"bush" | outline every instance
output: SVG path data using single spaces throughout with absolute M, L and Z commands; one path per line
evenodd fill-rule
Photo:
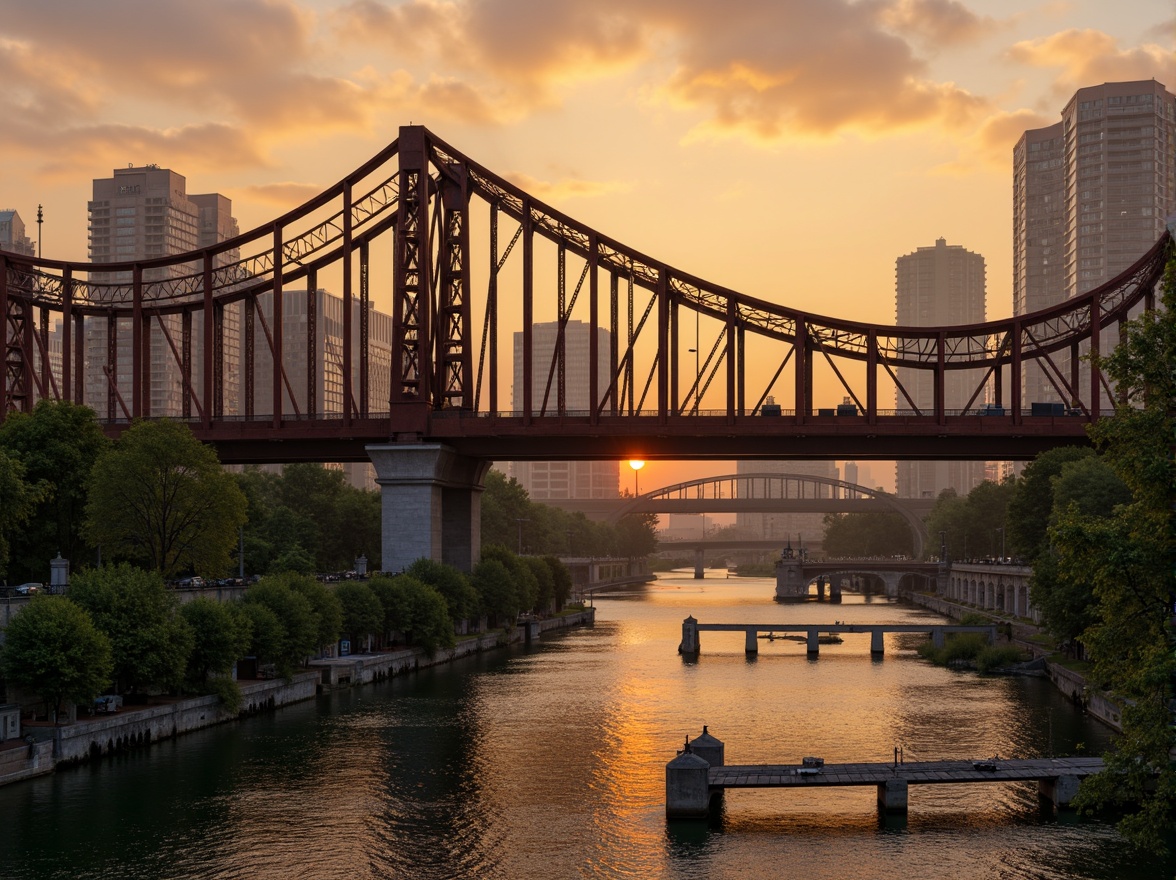
M 977 669 L 982 673 L 986 673 L 1011 666 L 1024 660 L 1025 656 L 1022 650 L 1013 646 L 1006 645 L 1002 646 L 987 646 L 980 651 L 976 658 Z
M 209 694 L 214 694 L 219 698 L 223 710 L 232 715 L 237 715 L 240 711 L 243 700 L 240 688 L 236 681 L 227 677 L 215 677 L 208 680 L 205 687 Z

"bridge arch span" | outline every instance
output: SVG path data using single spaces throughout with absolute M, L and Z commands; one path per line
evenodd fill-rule
M 630 514 L 645 512 L 701 512 L 778 511 L 784 503 L 805 503 L 814 511 L 873 510 L 896 513 L 901 516 L 911 530 L 915 557 L 921 558 L 930 536 L 921 517 L 901 500 L 887 493 L 837 479 L 813 475 L 762 472 L 734 474 L 703 478 L 670 485 L 643 494 L 617 509 L 609 519 L 614 522 Z

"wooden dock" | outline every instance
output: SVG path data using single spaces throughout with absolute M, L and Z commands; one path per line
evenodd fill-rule
M 881 656 L 884 652 L 884 634 L 889 633 L 926 633 L 937 647 L 942 647 L 949 635 L 971 633 L 982 634 L 991 645 L 997 640 L 997 627 L 993 625 L 974 626 L 957 624 L 856 624 L 837 622 L 828 624 L 702 623 L 690 616 L 683 621 L 682 638 L 678 650 L 681 655 L 696 656 L 701 650 L 700 632 L 743 632 L 745 636 L 745 650 L 749 655 L 759 651 L 759 639 L 794 634 L 802 635 L 806 641 L 807 653 L 814 656 L 819 654 L 820 637 L 824 635 L 869 634 L 871 654 Z
M 730 788 L 795 788 L 875 786 L 879 808 L 885 812 L 906 813 L 908 805 L 908 790 L 911 785 L 997 783 L 1037 781 L 1039 793 L 1060 808 L 1068 807 L 1078 791 L 1081 780 L 1104 770 L 1102 757 L 1065 757 L 1059 758 L 948 760 L 934 761 L 825 764 L 820 758 L 809 758 L 798 764 L 734 765 L 725 764 L 725 746 L 704 728 L 703 735 L 687 741 L 684 749 L 666 765 L 666 810 L 668 818 L 702 818 L 710 814 L 712 802 Z

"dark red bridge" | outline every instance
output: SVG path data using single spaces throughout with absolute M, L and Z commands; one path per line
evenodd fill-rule
M 264 226 L 206 250 L 144 262 L 99 265 L 0 255 L 0 307 L 5 327 L 0 412 L 28 408 L 39 397 L 62 397 L 91 405 L 115 426 L 136 417 L 170 416 L 188 419 L 200 438 L 217 444 L 224 461 L 362 460 L 366 443 L 434 441 L 477 459 L 608 458 L 1026 458 L 1053 444 L 1085 442 L 1084 428 L 1111 390 L 1098 371 L 1080 378 L 1076 353 L 1099 346 L 1099 331 L 1120 323 L 1139 302 L 1150 308 L 1171 235 L 1110 284 L 1046 311 L 983 324 L 937 328 L 876 325 L 816 315 L 726 289 L 646 256 L 562 214 L 466 157 L 422 127 L 406 127 L 388 148 L 318 197 Z M 294 393 L 314 382 L 314 355 L 299 375 L 286 366 L 283 312 L 298 295 L 309 335 L 316 327 L 314 291 L 326 280 L 343 298 L 341 369 L 344 402 L 335 413 L 316 410 L 315 396 Z M 563 331 L 549 360 L 535 355 L 532 328 L 537 321 L 574 319 L 612 331 L 606 351 L 591 334 L 588 406 L 571 409 Z M 151 337 L 162 334 L 182 376 L 183 404 L 178 413 L 151 412 Z M 232 413 L 225 405 L 225 309 L 242 303 L 244 405 Z M 1073 414 L 1034 417 L 1020 397 L 1021 373 L 1028 360 L 1038 361 Z M 393 304 L 390 362 L 377 366 L 368 341 L 372 291 L 390 291 Z M 84 399 L 84 327 L 102 326 L 107 343 L 105 393 Z M 511 356 L 500 350 L 507 311 L 522 334 L 521 405 L 512 412 L 500 397 L 511 381 Z M 944 404 L 945 376 L 963 370 L 975 391 L 958 411 Z M 132 345 L 130 394 L 119 392 L 117 347 L 129 333 Z M 933 375 L 934 403 L 916 406 L 907 370 Z M 53 321 L 63 321 L 60 382 L 49 369 L 48 332 Z M 835 400 L 816 400 L 813 377 L 839 388 Z

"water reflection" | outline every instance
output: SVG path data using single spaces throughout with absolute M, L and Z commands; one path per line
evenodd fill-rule
M 843 605 L 775 605 L 769 581 L 726 580 L 694 582 L 689 575 L 598 602 L 598 626 L 549 638 L 535 648 L 496 652 L 356 690 L 1 790 L 0 872 L 7 878 L 383 878 L 748 877 L 797 872 L 810 878 L 1031 877 L 1115 880 L 1173 873 L 1130 852 L 1109 827 L 1044 810 L 1032 785 L 913 786 L 908 818 L 879 817 L 873 789 L 752 790 L 728 793 L 710 822 L 665 823 L 664 766 L 686 734 L 697 735 L 705 723 L 726 744 L 729 763 L 780 762 L 818 753 L 830 761 L 889 760 L 896 745 L 908 760 L 997 755 L 1024 757 L 1102 749 L 1109 736 L 1039 678 L 987 678 L 928 666 L 913 653 L 920 637 L 888 636 L 883 659 L 870 658 L 868 636 L 821 647 L 820 657 L 809 659 L 802 642 L 764 640 L 750 663 L 740 634 L 705 633 L 699 660 L 684 662 L 676 653 L 682 619 L 690 613 L 704 622 L 902 622 L 929 617 L 921 610 L 847 593 Z

